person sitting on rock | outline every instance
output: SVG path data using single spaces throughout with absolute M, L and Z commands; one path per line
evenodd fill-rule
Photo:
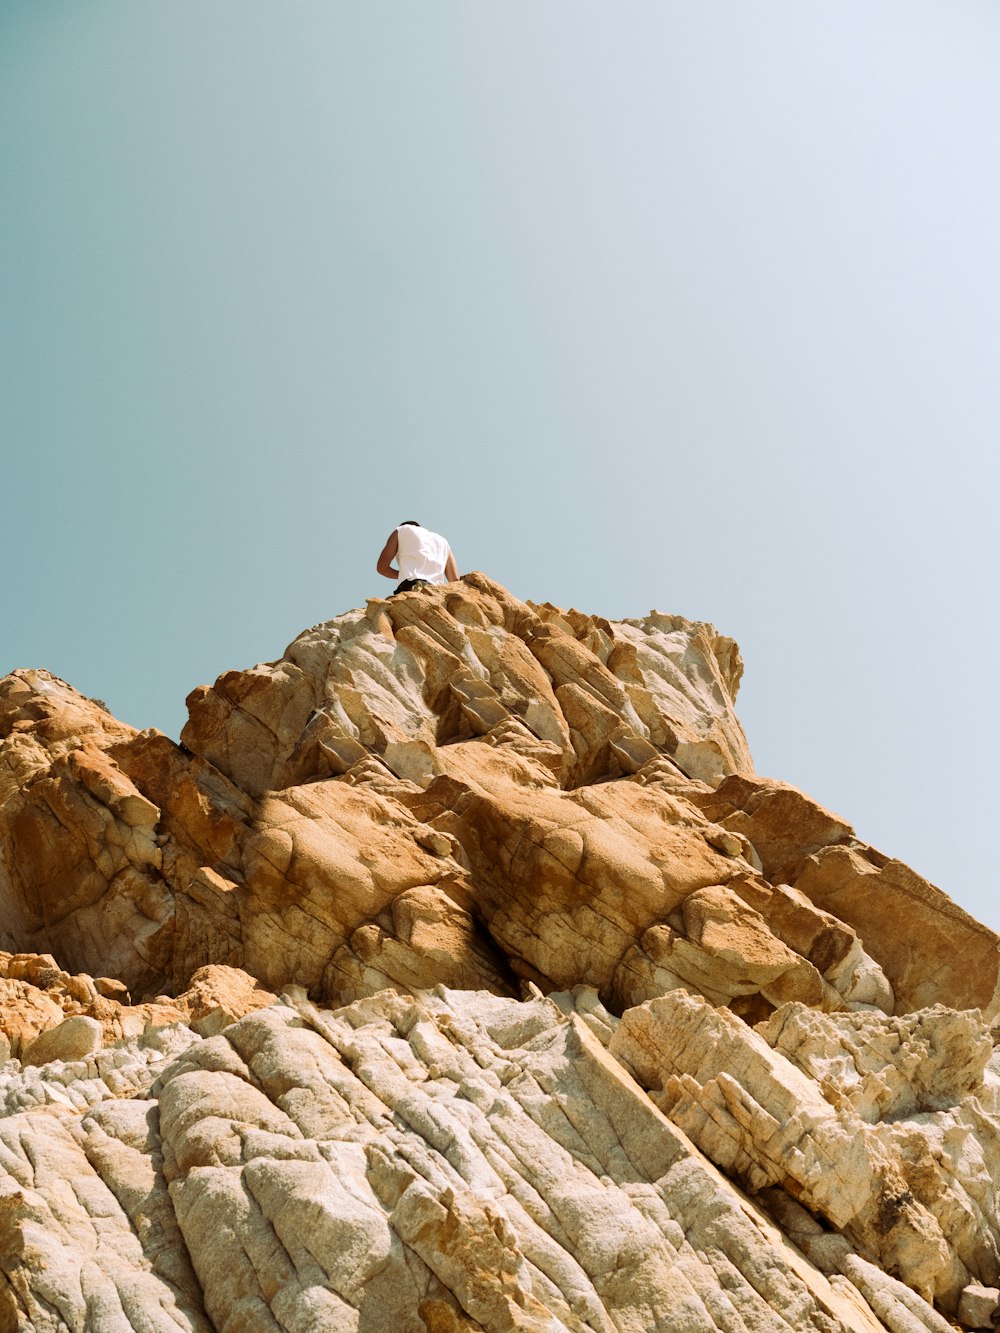
M 425 528 L 418 521 L 406 520 L 390 534 L 377 561 L 377 572 L 387 578 L 401 580 L 390 596 L 432 584 L 440 584 L 457 580 L 459 575 L 450 545 L 444 537 Z M 394 559 L 398 562 L 398 570 L 391 565 Z

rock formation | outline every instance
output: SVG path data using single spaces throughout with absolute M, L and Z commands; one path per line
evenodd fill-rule
M 623 623 L 521 602 L 480 574 L 369 605 L 300 634 L 280 661 L 226 674 L 192 693 L 180 745 L 155 731 L 136 732 L 44 670 L 18 670 L 0 682 L 0 1221 L 0 1329 L 300 1331 L 621 1330 L 937 1331 L 992 1327 L 1000 1295 L 1000 1057 L 993 1050 L 1000 1004 L 1000 941 L 910 869 L 857 840 L 849 824 L 786 784 L 756 775 L 734 707 L 742 666 L 736 645 L 708 626 L 661 614 Z

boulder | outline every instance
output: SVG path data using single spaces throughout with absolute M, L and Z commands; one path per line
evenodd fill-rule
M 103 1042 L 103 1027 L 97 1020 L 83 1016 L 77 1016 L 66 1019 L 36 1036 L 22 1052 L 21 1061 L 23 1065 L 41 1065 L 56 1061 L 74 1061 L 85 1060 L 99 1049 Z

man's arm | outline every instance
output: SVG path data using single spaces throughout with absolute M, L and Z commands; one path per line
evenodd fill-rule
M 398 553 L 398 532 L 394 529 L 385 544 L 377 562 L 377 572 L 385 577 L 395 580 L 399 579 L 399 571 L 393 568 L 391 563 L 396 557 Z
M 445 568 L 446 577 L 449 582 L 458 580 L 459 574 L 453 554 L 449 547 L 449 552 Z

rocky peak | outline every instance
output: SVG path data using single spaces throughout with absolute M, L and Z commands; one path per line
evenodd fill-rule
M 915 873 L 859 841 L 848 823 L 786 784 L 756 775 L 734 707 L 742 666 L 737 646 L 709 626 L 658 613 L 623 623 L 525 602 L 475 573 L 456 583 L 377 601 L 301 633 L 278 661 L 230 672 L 191 693 L 180 746 L 157 731 L 136 732 L 47 672 L 20 670 L 0 682 L 0 1021 L 10 1058 L 0 1074 L 0 1144 L 12 1207 L 0 1212 L 0 1326 L 32 1328 L 941 1329 L 986 1318 L 1000 1275 L 1000 1101 L 990 1024 L 999 1009 L 1000 941 Z M 114 1263 L 95 1258 L 98 1235 L 120 1238 Z

